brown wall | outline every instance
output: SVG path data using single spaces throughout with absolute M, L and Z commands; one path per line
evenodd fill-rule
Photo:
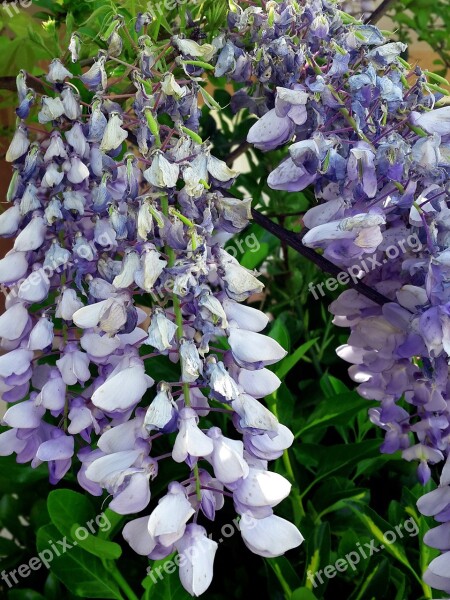
M 3 158 L 9 143 L 8 139 L 0 139 L 0 154 L 2 158 L 0 160 L 0 203 L 1 211 L 6 210 L 6 194 L 11 176 L 12 170 L 10 165 Z M 9 126 L 14 123 L 14 115 L 13 111 L 2 109 L 0 112 L 0 123 L 2 127 Z M 0 258 L 3 257 L 12 246 L 13 241 L 10 239 L 6 239 L 0 238 Z M 3 312 L 4 306 L 4 296 L 0 292 L 0 313 Z

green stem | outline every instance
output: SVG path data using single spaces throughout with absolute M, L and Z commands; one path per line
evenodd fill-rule
M 177 210 L 174 208 L 169 208 L 169 213 L 177 217 L 186 225 L 191 228 L 195 228 L 195 224 L 181 213 Z
M 105 561 L 106 563 L 105 567 L 110 571 L 112 576 L 126 596 L 128 600 L 139 600 L 138 596 L 134 592 L 128 583 L 120 572 L 115 564 L 110 562 L 109 563 Z
M 98 531 L 98 537 L 107 540 L 114 536 L 121 526 L 124 519 L 124 516 L 117 513 L 108 508 L 105 509 L 104 514 L 108 520 L 110 526 L 108 530 L 102 530 Z
M 183 336 L 183 317 L 179 298 L 175 293 L 172 296 L 175 319 L 175 322 L 177 326 L 177 336 L 178 342 Z M 202 497 L 201 492 L 201 488 L 198 464 L 196 463 L 193 468 L 193 471 L 196 483 L 196 493 L 198 501 L 200 502 Z M 190 389 L 189 385 L 186 381 L 182 386 L 185 405 L 191 407 Z M 165 253 L 168 258 L 168 264 L 169 268 L 172 267 L 175 261 L 175 253 L 172 247 L 165 246 Z M 165 216 L 169 216 L 169 207 L 167 195 L 163 195 L 161 199 L 161 210 Z M 179 217 L 183 217 L 183 223 L 185 218 L 183 215 L 174 209 L 170 209 L 171 212 Z M 191 225 L 190 220 L 188 225 Z M 180 355 L 180 361 L 182 360 Z
M 407 127 L 412 131 L 421 137 L 427 137 L 428 134 L 422 129 L 411 124 L 412 123 L 407 123 Z
M 294 512 L 294 516 L 295 522 L 298 522 L 306 515 L 303 505 L 301 496 L 296 483 L 296 480 L 292 466 L 289 455 L 288 450 L 284 450 L 282 458 L 283 462 L 287 475 L 293 484 L 292 493 L 292 500 Z

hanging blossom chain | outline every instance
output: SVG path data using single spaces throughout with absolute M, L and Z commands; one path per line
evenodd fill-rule
M 48 463 L 51 483 L 58 483 L 70 469 L 75 455 L 81 463 L 77 476 L 80 486 L 97 497 L 106 490 L 111 497 L 109 507 L 122 516 L 144 511 L 151 501 L 150 481 L 157 477 L 160 461 L 169 458 L 186 467 L 182 481 L 172 481 L 149 515 L 127 522 L 122 535 L 137 553 L 159 560 L 176 550 L 187 558 L 180 566 L 181 583 L 193 596 L 203 593 L 210 585 L 217 546 L 197 520 L 211 521 L 230 495 L 240 519 L 243 542 L 256 554 L 275 557 L 301 544 L 303 539 L 296 526 L 274 514 L 272 509 L 290 494 L 291 482 L 268 469 L 268 461 L 279 458 L 293 442 L 293 435 L 259 400 L 277 389 L 281 382 L 267 367 L 287 354 L 276 341 L 260 333 L 269 321 L 263 312 L 241 303 L 264 288 L 253 272 L 243 268 L 224 248 L 225 241 L 248 225 L 251 199 L 239 200 L 226 194 L 238 174 L 213 155 L 211 145 L 199 138 L 199 94 L 210 108 L 218 105 L 201 86 L 202 76 L 223 44 L 222 36 L 208 44 L 173 36 L 168 44 L 156 44 L 145 33 L 139 39 L 133 63 L 126 60 L 123 40 L 132 38 L 119 16 L 107 31 L 108 50 L 100 52 L 81 76 L 74 76 L 62 61 L 54 58 L 38 93 L 33 88 L 34 79 L 22 71 L 17 78 L 17 127 L 6 157 L 15 169 L 8 194 L 9 207 L 0 217 L 0 235 L 14 238 L 14 248 L 0 262 L 0 283 L 7 287 L 6 310 L 0 318 L 1 345 L 0 370 L 3 398 L 12 403 L 3 420 L 11 428 L 0 436 L 0 455 L 16 453 L 19 462 Z M 242 440 L 227 437 L 214 422 L 216 414 L 227 415 Z M 68 46 L 73 63 L 79 60 L 82 38 L 74 33 Z M 150 16 L 142 13 L 135 22 L 138 33 L 150 22 Z M 174 439 L 170 452 L 157 452 L 171 433 Z M 169 380 L 161 378 L 161 358 L 166 357 Z M 119 83 L 109 73 L 119 65 L 124 71 Z
M 450 211 L 448 207 L 450 160 L 450 107 L 442 79 L 416 67 L 413 71 L 401 57 L 406 45 L 388 40 L 375 26 L 362 23 L 339 11 L 335 2 L 324 0 L 311 0 L 300 2 L 267 3 L 266 10 L 252 6 L 244 10 L 235 3 L 228 18 L 230 33 L 217 61 L 215 73 L 243 84 L 231 100 L 235 111 L 245 107 L 259 118 L 249 131 L 247 142 L 265 152 L 286 145 L 289 156 L 269 174 L 267 182 L 272 189 L 298 192 L 312 185 L 318 202 L 302 219 L 308 230 L 301 240 L 307 248 L 322 248 L 323 257 L 341 269 L 360 267 L 361 282 L 375 291 L 372 299 L 353 290 L 345 291 L 330 307 L 336 325 L 352 329 L 348 343 L 336 349 L 339 356 L 352 364 L 349 372 L 363 398 L 379 401 L 379 407 L 369 411 L 371 421 L 387 433 L 381 451 L 391 453 L 400 450 L 405 460 L 418 462 L 418 479 L 425 484 L 431 476 L 430 465 L 445 463 L 439 488 L 418 500 L 419 511 L 443 523 L 425 535 L 425 543 L 445 552 L 431 563 L 423 578 L 432 587 L 450 592 L 450 546 L 447 539 L 450 523 L 450 428 L 448 363 L 450 351 L 449 270 Z M 402 249 L 393 258 L 391 250 L 393 243 Z M 373 267 L 368 273 L 363 259 L 371 259 Z M 417 243 L 408 245 L 413 236 Z

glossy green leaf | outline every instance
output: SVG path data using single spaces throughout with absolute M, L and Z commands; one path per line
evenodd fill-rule
M 77 545 L 91 554 L 106 560 L 114 560 L 119 559 L 122 553 L 122 549 L 119 544 L 103 539 L 91 534 L 90 534 L 83 525 L 80 531 L 80 524 L 74 524 L 71 529 L 71 538 L 77 541 Z
M 39 529 L 37 536 L 37 545 L 40 553 L 47 551 L 47 559 L 51 555 L 50 565 L 53 572 L 73 594 L 82 598 L 95 598 L 124 600 L 116 584 L 112 579 L 109 572 L 99 559 L 77 547 L 72 547 L 58 557 L 54 552 L 51 545 L 61 539 L 60 533 L 52 524 Z
M 49 493 L 47 504 L 48 511 L 52 522 L 61 533 L 71 539 L 72 526 L 76 523 L 80 523 L 84 527 L 92 520 L 92 526 L 95 527 L 95 511 L 93 505 L 87 497 L 81 494 L 68 489 L 57 489 Z

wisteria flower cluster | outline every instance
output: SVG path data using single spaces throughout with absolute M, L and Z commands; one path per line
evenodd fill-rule
M 227 191 L 239 174 L 214 155 L 212 145 L 199 136 L 199 96 L 207 108 L 219 108 L 202 85 L 206 70 L 240 84 L 231 101 L 234 112 L 246 109 L 257 117 L 246 138 L 257 150 L 268 151 L 287 146 L 286 158 L 267 176 L 271 189 L 298 192 L 311 185 L 319 203 L 306 213 L 304 245 L 321 248 L 326 259 L 345 269 L 375 256 L 377 265 L 363 279 L 384 299 L 379 305 L 350 289 L 330 306 L 337 325 L 351 327 L 349 342 L 338 349 L 362 395 L 381 404 L 370 412 L 370 420 L 387 432 L 382 452 L 402 451 L 406 461 L 418 460 L 418 478 L 424 483 L 431 477 L 430 465 L 444 462 L 449 455 L 448 357 L 450 353 L 448 176 L 450 164 L 450 107 L 443 104 L 438 87 L 400 58 L 406 45 L 388 40 L 375 26 L 365 25 L 341 12 L 334 0 L 287 0 L 243 8 L 231 1 L 227 29 L 209 43 L 176 35 L 163 47 L 145 34 L 151 15 L 139 14 L 135 26 L 140 35 L 134 64 L 122 61 L 125 20 L 116 17 L 108 31 L 107 46 L 77 76 L 59 58 L 52 61 L 41 94 L 24 72 L 18 75 L 17 129 L 6 156 L 15 169 L 8 195 L 11 206 L 0 217 L 0 235 L 15 238 L 13 250 L 0 262 L 0 282 L 8 287 L 7 310 L 0 318 L 1 345 L 0 370 L 2 397 L 11 404 L 3 420 L 11 429 L 0 435 L 0 454 L 16 453 L 18 462 L 48 463 L 51 483 L 60 482 L 77 456 L 79 485 L 95 496 L 108 491 L 111 510 L 131 516 L 147 509 L 160 460 L 171 459 L 188 467 L 184 481 L 173 481 L 150 513 L 128 522 L 122 534 L 136 552 L 155 560 L 198 546 L 202 552 L 179 568 L 182 584 L 193 596 L 203 593 L 211 582 L 216 545 L 198 519 L 213 520 L 228 496 L 232 498 L 245 544 L 259 556 L 278 556 L 302 543 L 300 531 L 272 511 L 290 492 L 290 482 L 267 467 L 293 443 L 293 436 L 260 401 L 279 387 L 280 379 L 268 367 L 285 357 L 285 350 L 262 332 L 269 318 L 243 302 L 263 288 L 257 278 L 224 249 L 224 242 L 249 224 L 251 200 L 238 200 Z M 438 488 L 420 500 L 418 509 L 442 522 L 425 540 L 446 553 L 432 562 L 424 578 L 432 586 L 450 593 L 448 527 L 450 520 L 448 461 Z M 420 253 L 407 246 L 393 259 L 386 250 L 413 232 L 422 243 Z M 153 364 L 162 356 L 178 370 L 175 382 L 155 377 Z M 129 87 L 124 94 L 112 93 L 112 69 L 125 64 Z M 214 417 L 228 415 L 242 440 L 226 437 Z M 74 33 L 68 50 L 74 64 L 79 58 L 83 38 Z M 164 436 L 172 446 L 170 452 L 159 455 L 152 450 Z M 37 114 L 38 125 L 26 123 Z
M 418 67 L 412 71 L 400 56 L 407 46 L 387 40 L 377 27 L 362 24 L 341 14 L 332 1 L 315 0 L 304 3 L 286 2 L 270 5 L 268 12 L 252 7 L 243 10 L 236 6 L 229 18 L 231 33 L 219 56 L 215 74 L 227 73 L 231 79 L 247 84 L 232 98 L 236 109 L 245 107 L 260 117 L 248 132 L 248 142 L 264 152 L 287 145 L 287 157 L 267 177 L 271 189 L 298 192 L 312 185 L 319 204 L 306 212 L 303 221 L 307 231 L 303 238 L 304 245 L 322 250 L 325 257 L 343 269 L 360 265 L 361 279 L 380 294 L 379 305 L 353 290 L 345 291 L 330 307 L 336 325 L 352 328 L 348 343 L 336 349 L 339 356 L 352 364 L 349 372 L 363 398 L 379 401 L 379 408 L 370 410 L 370 420 L 387 432 L 381 451 L 389 453 L 401 450 L 406 461 L 418 461 L 418 479 L 425 484 L 431 476 L 430 465 L 444 462 L 450 454 L 450 426 L 448 365 L 450 352 L 449 240 L 450 106 L 445 105 L 444 91 L 430 81 Z M 443 523 L 424 540 L 445 553 L 431 563 L 424 580 L 433 587 L 450 593 L 450 558 L 448 532 L 450 503 L 448 465 L 442 474 L 441 487 L 419 501 L 419 510 Z M 420 240 L 420 252 L 415 252 L 404 243 L 410 234 Z M 392 243 L 403 249 L 392 257 Z M 376 267 L 363 270 L 364 259 Z
M 172 58 L 163 73 L 158 70 L 168 46 L 158 52 L 148 35 L 140 37 L 135 64 L 129 67 L 131 93 L 111 94 L 109 73 L 121 56 L 123 20 L 118 17 L 113 24 L 107 52 L 100 52 L 78 78 L 56 57 L 46 75 L 45 94 L 36 93 L 25 73 L 18 74 L 18 126 L 6 156 L 15 169 L 8 195 L 11 206 L 0 216 L 0 234 L 15 237 L 14 247 L 0 262 L 0 282 L 9 288 L 5 312 L 0 318 L 1 345 L 0 370 L 2 397 L 11 404 L 3 420 L 11 428 L 0 436 L 0 454 L 16 453 L 18 462 L 47 463 L 52 484 L 62 480 L 76 456 L 81 464 L 76 476 L 81 487 L 97 497 L 106 490 L 111 498 L 109 507 L 122 516 L 144 512 L 151 500 L 151 484 L 163 459 L 186 465 L 184 481 L 173 481 L 148 515 L 127 522 L 122 534 L 137 553 L 157 560 L 177 551 L 188 558 L 180 567 L 181 584 L 194 596 L 202 594 L 211 582 L 217 545 L 197 519 L 213 520 L 229 496 L 242 519 L 240 529 L 244 543 L 259 556 L 277 556 L 299 545 L 303 538 L 295 526 L 274 514 L 273 508 L 289 495 L 291 484 L 282 476 L 268 471 L 268 462 L 277 458 L 293 443 L 293 436 L 259 400 L 277 389 L 281 380 L 268 368 L 287 354 L 275 340 L 260 333 L 269 321 L 261 311 L 241 303 L 264 288 L 253 272 L 244 268 L 224 248 L 225 241 L 248 224 L 251 200 L 239 200 L 226 194 L 238 174 L 213 155 L 211 145 L 199 138 L 199 76 L 223 43 L 220 38 L 211 44 L 173 37 L 170 46 Z M 154 380 L 152 360 L 162 356 L 175 365 L 178 373 L 174 381 Z M 229 417 L 241 439 L 229 438 L 213 421 L 216 415 Z M 171 452 L 158 455 L 152 446 L 162 435 L 170 438 Z M 73 62 L 79 60 L 80 36 L 73 34 L 69 49 Z M 135 25 L 140 29 L 150 17 L 142 14 Z M 144 297 L 151 308 L 145 312 L 138 301 Z M 26 124 L 36 114 L 38 125 Z

